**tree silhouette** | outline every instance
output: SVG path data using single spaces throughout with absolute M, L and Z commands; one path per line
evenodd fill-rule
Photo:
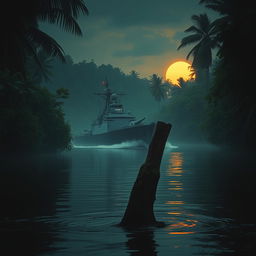
M 41 30 L 39 28 L 39 22 L 46 22 L 57 25 L 66 31 L 81 36 L 82 32 L 77 22 L 77 19 L 80 13 L 84 14 L 88 14 L 88 11 L 83 1 L 84 0 L 47 0 L 30 0 L 26 1 L 26 5 L 23 1 L 16 0 L 12 1 L 4 1 L 0 8 L 5 12 L 12 15 L 8 23 L 1 14 L 0 23 L 1 34 L 0 49 L 0 69 L 2 70 L 7 69 L 13 73 L 18 72 L 25 74 L 25 63 L 28 57 L 31 56 L 37 60 L 37 49 L 42 49 L 50 56 L 56 56 L 64 61 L 64 52 L 61 46 L 50 36 Z
M 252 28 L 255 27 L 255 8 L 252 8 L 250 1 L 246 1 L 238 0 L 234 1 L 228 0 L 201 0 L 200 3 L 204 4 L 206 7 L 218 12 L 222 16 L 214 22 L 215 31 L 220 47 L 218 53 L 219 61 L 215 70 L 213 84 L 209 97 L 210 101 L 210 114 L 208 126 L 209 134 L 213 142 L 224 141 L 230 145 L 242 146 L 246 149 L 250 148 L 254 150 L 256 141 L 255 139 L 256 119 L 256 107 L 254 94 L 255 88 L 253 78 L 250 74 L 254 74 L 255 70 L 254 65 L 246 64 L 251 62 L 253 54 L 251 46 L 256 45 L 256 39 L 252 36 Z
M 132 78 L 137 79 L 139 78 L 139 73 L 134 70 L 132 70 L 129 74 Z
M 181 77 L 177 79 L 179 87 L 182 88 L 184 88 L 186 85 L 186 80 L 185 82 L 184 78 Z
M 216 31 L 213 23 L 211 23 L 207 15 L 208 14 L 202 14 L 198 15 L 193 15 L 191 18 L 195 25 L 191 26 L 184 31 L 189 33 L 193 33 L 193 34 L 183 38 L 180 45 L 179 45 L 178 49 L 185 47 L 191 44 L 196 44 L 190 51 L 187 56 L 187 60 L 193 54 L 193 58 L 192 67 L 196 73 L 196 80 L 201 80 L 205 79 L 208 84 L 209 80 L 209 68 L 212 63 L 212 49 L 218 46 L 218 42 L 216 36 Z
M 155 100 L 159 102 L 163 100 L 164 98 L 165 100 L 165 96 L 164 87 L 162 85 L 162 78 L 159 77 L 155 74 L 153 74 L 150 81 L 150 89 L 151 93 L 155 99 Z

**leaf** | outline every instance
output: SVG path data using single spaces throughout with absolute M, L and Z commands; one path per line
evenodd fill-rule
M 202 37 L 200 34 L 193 34 L 195 35 L 191 35 L 186 37 L 181 40 L 181 44 L 180 45 L 177 49 L 179 50 L 179 49 L 188 45 L 199 41 Z
M 40 30 L 36 28 L 33 27 L 28 31 L 27 36 L 28 42 L 32 43 L 33 44 L 38 47 L 42 47 L 49 55 L 50 56 L 56 56 L 62 60 L 64 62 L 65 62 L 64 51 L 60 45 L 51 37 L 45 33 Z
M 74 18 L 72 16 L 60 9 L 56 9 L 56 8 L 48 12 L 44 12 L 40 14 L 39 15 L 39 19 L 43 21 L 46 21 L 53 24 L 55 23 L 68 32 L 81 36 L 82 34 L 82 32 L 78 24 Z

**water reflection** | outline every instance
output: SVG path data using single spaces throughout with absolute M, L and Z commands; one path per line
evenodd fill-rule
M 124 212 L 132 186 L 137 175 L 138 169 L 145 158 L 147 152 L 142 150 L 100 150 L 96 149 L 76 150 L 69 154 L 72 159 L 72 167 L 69 157 L 43 157 L 36 159 L 0 159 L 0 197 L 1 203 L 0 220 L 1 250 L 7 250 L 4 256 L 21 254 L 28 255 L 59 255 L 63 256 L 78 255 L 92 255 L 96 256 L 107 255 L 115 256 L 126 255 L 136 256 L 179 255 L 189 256 L 194 255 L 245 256 L 255 255 L 256 247 L 256 231 L 255 218 L 256 214 L 254 205 L 256 190 L 255 156 L 250 159 L 241 155 L 229 155 L 224 151 L 194 149 L 180 149 L 165 154 L 163 164 L 168 166 L 162 174 L 158 185 L 157 198 L 155 205 L 155 211 L 157 219 L 167 224 L 166 228 L 152 228 L 136 230 L 125 230 L 114 227 L 120 220 Z
M 200 162 L 200 166 L 205 167 L 197 171 L 197 176 L 201 178 L 201 185 L 204 190 L 200 194 L 204 201 L 200 210 L 194 210 L 195 214 L 200 214 L 201 230 L 199 236 L 195 237 L 196 242 L 195 245 L 201 248 L 204 253 L 197 253 L 197 255 L 209 255 L 209 251 L 212 255 L 227 256 L 231 256 L 235 255 L 240 256 L 250 256 L 255 255 L 256 247 L 256 234 L 255 215 L 256 213 L 254 205 L 256 191 L 255 180 L 256 176 L 255 169 L 255 156 L 240 152 L 216 151 L 206 157 L 202 154 L 198 159 Z M 203 182 L 206 185 L 202 186 Z
M 167 211 L 168 216 L 166 218 L 169 224 L 166 229 L 168 231 L 168 235 L 190 235 L 195 233 L 194 229 L 197 225 L 197 220 L 193 219 L 193 214 L 189 213 L 185 210 L 186 208 L 186 203 L 183 199 L 184 195 L 183 194 L 184 187 L 183 180 L 183 175 L 185 175 L 185 171 L 183 169 L 184 158 L 183 153 L 179 152 L 171 152 L 169 160 L 169 165 L 167 171 L 167 177 L 169 177 L 168 181 L 168 190 L 171 191 L 170 195 L 171 201 L 166 201 L 165 204 L 167 205 L 168 213 Z
M 34 255 L 45 251 L 54 250 L 53 245 L 59 238 L 57 231 L 63 227 L 54 218 L 63 211 L 68 211 L 68 206 L 67 202 L 68 198 L 70 159 L 60 156 L 43 156 L 34 158 L 30 157 L 13 157 L 1 159 L 0 178 L 0 199 L 1 203 L 0 222 L 1 250 L 6 251 L 5 255 L 16 255 L 20 254 L 29 255 Z
M 157 247 L 158 245 L 154 239 L 154 230 L 147 229 L 141 230 L 138 229 L 128 233 L 127 236 L 128 240 L 126 243 L 126 245 L 131 256 L 157 256 Z

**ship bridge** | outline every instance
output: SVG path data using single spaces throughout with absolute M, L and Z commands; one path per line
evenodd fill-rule
M 92 134 L 97 134 L 109 132 L 120 129 L 129 127 L 133 125 L 134 125 L 135 120 L 136 118 L 130 112 L 126 111 L 123 105 L 120 101 L 119 95 L 124 95 L 119 93 L 114 93 L 108 88 L 107 87 L 104 93 L 97 93 L 97 95 L 102 95 L 105 99 L 105 107 L 102 113 L 97 120 L 97 122 L 93 125 Z

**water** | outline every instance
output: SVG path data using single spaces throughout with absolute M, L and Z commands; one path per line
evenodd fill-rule
M 255 255 L 256 239 L 255 209 L 254 205 L 256 188 L 255 183 L 255 159 L 249 155 L 221 150 L 208 146 L 175 147 L 170 144 L 165 150 L 161 167 L 161 175 L 158 186 L 157 197 L 154 207 L 157 220 L 166 222 L 165 228 L 143 228 L 135 230 L 126 230 L 117 226 L 125 210 L 130 192 L 138 171 L 145 158 L 147 151 L 144 147 L 129 147 L 125 143 L 125 147 L 91 148 L 76 148 L 71 152 L 56 156 L 43 156 L 31 159 L 21 158 L 2 158 L 0 174 L 0 197 L 1 201 L 0 224 L 0 255 L 53 255 L 70 256 L 77 255 L 100 256 L 108 255 L 115 256 L 159 256 L 180 255 L 184 256 L 197 255 Z

